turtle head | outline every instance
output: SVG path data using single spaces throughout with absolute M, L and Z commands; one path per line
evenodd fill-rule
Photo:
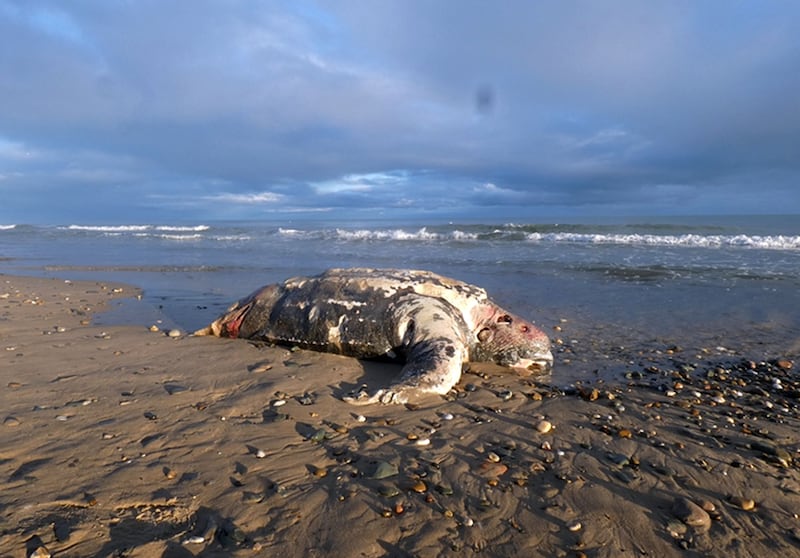
M 197 336 L 211 336 L 235 338 L 250 338 L 259 333 L 267 322 L 279 289 L 274 285 L 270 285 L 260 289 L 229 307 L 226 312 L 206 327 L 193 333 Z
M 474 332 L 470 359 L 479 362 L 490 362 L 526 373 L 545 374 L 552 369 L 553 357 L 548 336 L 530 322 L 512 314 L 493 304 L 490 303 L 480 309 Z
M 253 303 L 241 304 L 241 302 L 237 302 L 228 309 L 225 314 L 219 317 L 206 327 L 194 332 L 194 336 L 211 336 L 235 338 L 239 337 L 242 324 Z

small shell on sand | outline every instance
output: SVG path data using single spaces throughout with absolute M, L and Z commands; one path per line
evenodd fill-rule
M 260 363 L 256 364 L 249 368 L 250 373 L 262 373 L 271 370 L 273 367 L 273 365 L 269 363 Z
M 582 524 L 578 521 L 577 520 L 569 523 L 567 525 L 568 530 L 574 532 L 580 531 L 582 528 Z

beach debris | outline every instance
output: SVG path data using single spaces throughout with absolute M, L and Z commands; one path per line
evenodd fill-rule
M 184 392 L 189 390 L 189 388 L 185 386 L 178 384 L 168 383 L 163 385 L 166 392 L 170 395 L 175 395 L 173 394 Z
M 792 462 L 792 456 L 788 451 L 773 444 L 768 442 L 756 441 L 750 442 L 750 448 L 755 451 L 759 452 L 765 456 L 770 457 L 784 467 L 789 467 Z
M 572 532 L 576 532 L 581 530 L 582 529 L 582 525 L 580 521 L 576 520 L 567 523 L 567 529 Z
M 442 484 L 438 484 L 435 486 L 435 490 L 440 494 L 444 496 L 449 496 L 453 495 L 454 491 L 452 487 L 448 485 Z
M 223 548 L 228 548 L 236 546 L 240 546 L 246 542 L 247 538 L 244 532 L 230 520 L 225 520 L 220 527 L 216 529 L 216 536 Z
M 168 337 L 173 338 L 178 338 L 182 336 L 183 336 L 183 332 L 179 329 L 170 329 L 167 334 Z
M 325 428 L 321 428 L 314 431 L 308 438 L 308 440 L 316 443 L 320 443 L 331 436 Z
M 268 371 L 272 369 L 274 365 L 269 362 L 260 362 L 248 367 L 248 371 L 252 373 L 263 373 Z
M 28 558 L 49 558 L 52 556 L 50 552 L 44 545 L 40 545 L 35 548 L 28 554 Z
M 255 504 L 260 503 L 264 500 L 265 496 L 263 493 L 257 492 L 247 491 L 243 491 L 242 496 L 242 502 L 249 504 Z
M 306 406 L 313 405 L 316 401 L 316 394 L 306 392 L 301 396 L 297 396 L 297 401 L 302 405 Z
M 12 427 L 16 427 L 20 425 L 21 421 L 17 418 L 13 416 L 8 416 L 4 419 L 3 423 L 5 426 Z
M 88 398 L 86 399 L 72 400 L 67 402 L 62 406 L 66 407 L 78 407 L 87 406 L 97 401 L 97 398 Z
M 323 467 L 314 467 L 313 474 L 315 477 L 319 478 L 323 478 L 327 476 L 328 472 L 327 468 Z

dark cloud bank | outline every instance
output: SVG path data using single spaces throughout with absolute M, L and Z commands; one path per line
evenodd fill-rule
M 429 214 L 458 217 L 595 214 L 800 212 L 800 71 L 800 40 L 795 28 L 800 6 L 792 2 L 419 2 L 110 2 L 0 1 L 0 185 L 2 222 L 97 220 L 260 218 L 301 211 L 341 214 Z

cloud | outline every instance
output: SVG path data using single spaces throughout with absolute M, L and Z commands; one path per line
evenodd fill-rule
M 633 211 L 746 210 L 757 187 L 762 204 L 800 212 L 800 198 L 787 194 L 798 180 L 800 131 L 800 41 L 794 28 L 800 7 L 790 3 L 669 2 L 511 1 L 498 6 L 475 0 L 412 3 L 390 0 L 365 7 L 363 2 L 256 4 L 243 0 L 116 3 L 67 3 L 38 0 L 0 2 L 0 51 L 14 54 L 0 57 L 0 195 L 13 200 L 0 209 L 1 219 L 12 219 L 31 208 L 30 191 L 50 200 L 85 195 L 87 203 L 109 203 L 108 215 L 133 211 L 194 211 L 201 219 L 235 211 L 397 208 L 407 211 L 503 211 L 514 205 L 545 213 L 549 210 L 606 211 L 616 203 Z M 104 193 L 125 191 L 138 201 L 134 206 Z M 53 218 L 81 204 L 52 207 Z
M 271 192 L 261 192 L 259 193 L 223 193 L 204 197 L 203 199 L 214 202 L 218 202 L 236 204 L 252 205 L 267 204 L 274 204 L 281 201 L 282 196 Z

